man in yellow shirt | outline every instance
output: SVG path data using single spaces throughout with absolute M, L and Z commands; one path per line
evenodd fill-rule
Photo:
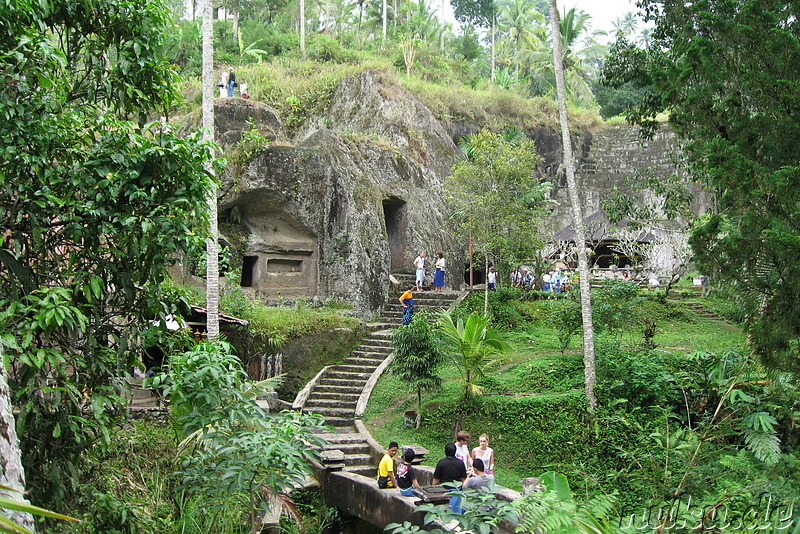
M 398 487 L 394 473 L 395 469 L 393 458 L 397 453 L 399 447 L 397 442 L 393 441 L 389 443 L 388 452 L 384 455 L 379 464 L 378 471 L 378 485 L 381 489 Z

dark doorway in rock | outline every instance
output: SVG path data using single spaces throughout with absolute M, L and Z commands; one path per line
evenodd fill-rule
M 254 274 L 255 270 L 257 264 L 258 256 L 244 256 L 243 261 L 240 287 L 253 287 Z
M 407 223 L 406 202 L 396 197 L 391 197 L 383 200 L 383 209 L 388 241 L 390 252 L 390 268 L 393 272 L 406 266 L 406 227 Z

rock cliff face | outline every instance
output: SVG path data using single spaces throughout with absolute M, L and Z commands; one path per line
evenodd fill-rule
M 251 116 L 261 133 L 275 141 L 267 152 L 250 160 L 243 168 L 231 168 L 224 177 L 219 204 L 222 227 L 235 230 L 242 255 L 242 286 L 259 298 L 269 300 L 284 297 L 347 301 L 364 317 L 370 317 L 386 300 L 391 272 L 411 272 L 411 262 L 419 250 L 426 250 L 432 266 L 435 251 L 443 251 L 448 260 L 447 287 L 463 287 L 464 245 L 449 230 L 443 195 L 443 182 L 460 156 L 456 143 L 463 135 L 478 131 L 479 125 L 461 123 L 441 124 L 424 105 L 382 74 L 368 71 L 342 81 L 327 112 L 308 121 L 293 143 L 287 140 L 279 118 L 264 105 L 239 99 L 218 99 L 216 110 L 218 143 L 229 146 L 237 141 Z M 604 195 L 627 176 L 647 170 L 663 175 L 675 172 L 671 153 L 678 148 L 672 132 L 663 129 L 653 142 L 641 146 L 635 128 L 623 126 L 574 134 L 585 216 L 599 212 Z M 572 223 L 560 166 L 561 156 L 560 133 L 541 128 L 527 133 L 534 140 L 543 158 L 541 172 L 557 185 L 553 196 L 559 203 L 550 221 L 554 233 Z M 698 193 L 696 211 L 704 212 L 706 200 Z
M 230 170 L 226 176 L 219 203 L 221 220 L 238 225 L 243 235 L 242 285 L 261 299 L 312 297 L 347 301 L 366 317 L 375 313 L 386 300 L 390 272 L 409 271 L 411 262 L 419 250 L 426 250 L 430 258 L 439 250 L 448 258 L 447 285 L 460 287 L 455 275 L 463 247 L 448 230 L 442 194 L 442 183 L 460 152 L 441 125 L 424 105 L 378 74 L 367 72 L 342 82 L 327 113 L 308 124 L 293 147 L 275 143 L 266 153 L 251 160 L 237 176 Z M 217 112 L 224 116 L 227 101 L 223 101 Z M 218 140 L 223 141 L 226 132 L 220 132 Z

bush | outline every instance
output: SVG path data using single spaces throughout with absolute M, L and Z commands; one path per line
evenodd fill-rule
M 322 34 L 313 35 L 308 39 L 306 49 L 307 56 L 311 59 L 323 62 L 346 63 L 352 63 L 357 62 L 358 58 L 357 54 L 351 50 L 346 49 L 335 39 L 329 35 Z
M 498 291 L 489 291 L 488 310 L 492 325 L 496 328 L 506 330 L 513 330 L 525 323 L 525 319 L 522 315 L 518 306 L 522 291 L 514 288 L 499 288 Z M 465 300 L 459 304 L 453 312 L 454 320 L 464 319 L 473 312 L 483 313 L 484 307 L 484 291 L 472 291 Z
M 625 349 L 615 342 L 597 343 L 597 375 L 598 379 L 597 390 L 598 399 L 601 403 L 610 404 L 620 400 L 627 402 L 627 410 L 632 410 L 638 407 L 648 409 L 654 406 L 670 408 L 680 407 L 682 399 L 679 388 L 675 382 L 674 373 L 679 365 L 675 357 L 658 351 L 635 351 Z

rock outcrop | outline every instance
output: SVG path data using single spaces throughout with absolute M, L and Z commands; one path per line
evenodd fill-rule
M 426 250 L 431 258 L 434 251 L 443 251 L 450 262 L 447 273 L 448 285 L 460 287 L 457 275 L 462 246 L 448 230 L 442 184 L 453 163 L 460 157 L 456 146 L 426 106 L 377 73 L 368 71 L 342 82 L 327 113 L 310 121 L 294 146 L 275 144 L 265 153 L 254 158 L 236 175 L 232 169 L 227 173 L 219 201 L 221 222 L 239 226 L 243 259 L 242 286 L 262 300 L 299 297 L 346 301 L 367 314 L 375 313 L 386 300 L 390 272 L 407 270 L 419 250 Z

